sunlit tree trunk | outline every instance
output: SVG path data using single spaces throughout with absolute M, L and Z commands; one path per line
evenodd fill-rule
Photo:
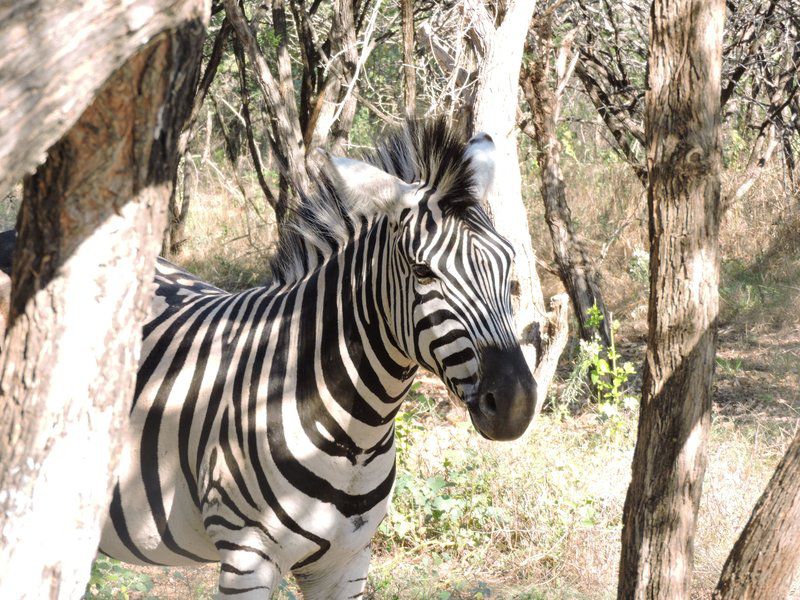
M 481 2 L 470 1 L 467 6 L 482 23 L 474 30 L 480 35 L 483 52 L 478 71 L 474 105 L 472 113 L 472 128 L 474 132 L 482 131 L 491 135 L 497 148 L 496 170 L 493 184 L 487 199 L 487 210 L 499 232 L 511 242 L 516 251 L 515 267 L 512 276 L 512 301 L 517 332 L 528 361 L 537 379 L 537 410 L 543 403 L 558 359 L 563 349 L 561 332 L 567 327 L 565 319 L 555 323 L 551 320 L 565 315 L 560 306 L 561 300 L 557 300 L 552 313 L 547 312 L 537 271 L 526 211 L 522 198 L 521 181 L 517 143 L 516 115 L 518 102 L 520 70 L 525 39 L 536 4 L 536 0 L 515 0 L 507 3 L 506 12 L 499 26 L 495 27 Z M 559 332 L 553 336 L 547 335 L 550 330 Z
M 497 148 L 496 170 L 493 185 L 487 201 L 489 212 L 498 230 L 509 239 L 517 251 L 515 279 L 519 284 L 513 299 L 518 333 L 522 339 L 531 334 L 530 325 L 541 320 L 545 312 L 540 282 L 535 267 L 535 255 L 531 242 L 526 211 L 522 199 L 517 139 L 516 115 L 518 103 L 520 68 L 525 39 L 536 4 L 536 0 L 516 0 L 508 3 L 507 12 L 501 24 L 484 39 L 485 49 L 478 71 L 473 114 L 473 132 L 483 131 L 491 135 Z
M 800 431 L 798 431 L 761 497 L 757 503 L 749 520 L 732 550 L 723 568 L 721 577 L 713 596 L 714 600 L 767 600 L 788 598 L 792 582 L 800 568 Z
M 0 362 L 0 581 L 0 598 L 79 598 L 83 593 L 99 539 L 101 522 L 110 498 L 113 471 L 120 449 L 120 431 L 128 413 L 133 393 L 141 340 L 141 326 L 150 304 L 154 263 L 160 244 L 178 157 L 177 148 L 182 126 L 191 108 L 191 93 L 196 83 L 206 17 L 203 3 L 197 2 L 193 15 L 174 19 L 168 32 L 157 34 L 110 77 L 68 133 L 49 150 L 45 164 L 25 180 L 14 261 L 10 321 Z M 81 77 L 91 70 L 91 63 L 77 62 L 72 68 L 80 67 Z M 31 55 L 47 51 L 27 44 Z
M 643 377 L 642 400 L 631 481 L 624 508 L 618 595 L 619 600 L 690 598 L 695 527 L 706 463 L 706 447 L 711 414 L 711 398 L 717 330 L 719 268 L 718 237 L 720 206 L 720 78 L 722 37 L 725 8 L 723 0 L 655 0 L 650 19 L 649 72 L 645 125 L 647 146 L 650 257 L 649 338 Z

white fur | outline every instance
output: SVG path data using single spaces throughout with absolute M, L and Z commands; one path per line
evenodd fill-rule
M 467 146 L 465 155 L 472 165 L 473 170 L 474 184 L 476 196 L 482 200 L 485 199 L 491 188 L 494 179 L 496 155 L 496 147 L 490 136 L 486 133 L 480 132 L 471 138 Z
M 415 200 L 415 191 L 418 186 L 406 183 L 397 177 L 391 175 L 376 167 L 362 161 L 343 157 L 335 157 L 326 155 L 330 162 L 335 179 L 336 188 L 345 192 L 352 206 L 365 205 L 377 205 L 387 212 L 398 206 L 410 206 Z

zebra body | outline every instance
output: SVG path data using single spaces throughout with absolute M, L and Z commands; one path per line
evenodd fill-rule
M 511 247 L 496 234 L 475 200 L 481 194 L 478 150 L 492 144 L 482 138 L 469 147 L 455 141 L 440 123 L 401 132 L 373 159 L 382 169 L 356 161 L 328 158 L 319 198 L 309 200 L 279 254 L 278 278 L 269 286 L 230 295 L 163 261 L 159 261 L 152 315 L 146 325 L 135 398 L 118 480 L 100 545 L 101 552 L 131 563 L 176 565 L 220 560 L 220 594 L 244 598 L 268 598 L 288 571 L 294 574 L 306 598 L 358 598 L 365 590 L 370 540 L 387 512 L 395 473 L 394 418 L 420 364 L 434 372 L 467 404 L 478 431 L 497 440 L 518 437 L 531 419 L 534 384 L 512 332 L 508 293 Z

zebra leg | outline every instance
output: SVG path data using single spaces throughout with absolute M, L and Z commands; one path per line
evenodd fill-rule
M 347 563 L 340 565 L 329 570 L 304 573 L 294 573 L 297 582 L 303 594 L 304 600 L 334 600 L 357 599 L 363 598 L 366 585 L 371 553 L 369 544 Z
M 239 600 L 264 600 L 270 598 L 280 583 L 282 577 L 279 567 L 261 550 L 251 546 L 228 543 L 224 544 L 218 544 L 221 562 L 219 578 L 219 598 L 235 598 Z

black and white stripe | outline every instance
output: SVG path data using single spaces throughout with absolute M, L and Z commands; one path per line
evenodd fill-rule
M 244 598 L 268 598 L 288 570 L 294 572 L 306 598 L 358 598 L 363 593 L 369 561 L 369 542 L 386 512 L 395 475 L 394 418 L 420 364 L 438 375 L 467 405 L 475 426 L 483 435 L 497 440 L 519 437 L 531 419 L 535 385 L 512 332 L 508 280 L 513 250 L 495 231 L 478 203 L 491 179 L 491 139 L 483 135 L 468 145 L 453 138 L 441 122 L 425 126 L 410 125 L 387 139 L 367 162 L 325 157 L 318 177 L 320 193 L 304 200 L 286 233 L 274 265 L 277 278 L 268 286 L 230 295 L 161 260 L 158 265 L 152 315 L 145 327 L 143 349 L 125 451 L 101 543 L 103 553 L 131 563 L 176 565 L 220 560 L 220 594 Z

